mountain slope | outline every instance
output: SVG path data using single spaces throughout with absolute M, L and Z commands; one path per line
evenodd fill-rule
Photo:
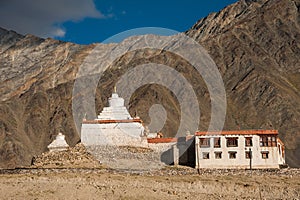
M 244 0 L 229 6 L 218 13 L 214 13 L 205 18 L 198 21 L 186 34 L 196 40 L 207 49 L 219 68 L 225 84 L 228 104 L 225 129 L 247 129 L 254 128 L 279 129 L 281 138 L 285 142 L 287 149 L 287 161 L 292 166 L 300 166 L 300 122 L 300 64 L 299 60 L 300 50 L 300 32 L 299 1 L 287 0 Z M 91 52 L 95 45 L 84 46 L 48 39 L 42 39 L 29 35 L 23 36 L 11 31 L 0 29 L 0 100 L 0 167 L 12 167 L 30 164 L 32 156 L 45 151 L 47 146 L 59 131 L 64 133 L 69 144 L 74 145 L 79 141 L 72 115 L 72 91 L 76 74 L 85 57 Z M 204 82 L 186 61 L 173 54 L 163 51 L 142 50 L 126 54 L 114 62 L 110 68 L 105 73 L 98 86 L 96 98 L 96 108 L 99 112 L 107 102 L 107 98 L 110 94 L 117 79 L 129 69 L 140 64 L 152 62 L 164 64 L 172 67 L 182 73 L 190 82 L 197 95 L 201 112 L 201 123 L 199 129 L 206 130 L 210 117 L 210 102 L 208 92 Z M 146 85 L 135 92 L 130 103 L 130 112 L 132 116 L 136 111 L 146 124 L 150 123 L 148 111 L 152 104 L 159 103 L 164 105 L 168 115 L 168 119 L 162 132 L 170 136 L 177 131 L 180 115 L 180 107 L 174 95 L 165 88 L 158 85 Z M 109 48 L 118 44 L 102 44 L 103 48 Z
M 287 159 L 291 166 L 300 165 L 300 141 L 299 143 L 300 127 L 299 123 L 300 115 L 300 19 L 299 13 L 300 1 L 284 0 L 271 0 L 267 1 L 260 0 L 256 1 L 241 1 L 236 3 L 217 13 L 212 14 L 196 23 L 187 33 L 201 43 L 209 52 L 219 67 L 226 85 L 226 92 L 229 102 L 229 106 L 227 120 L 227 124 L 232 126 L 237 125 L 243 128 L 272 128 L 279 129 L 281 138 L 284 140 L 288 150 Z

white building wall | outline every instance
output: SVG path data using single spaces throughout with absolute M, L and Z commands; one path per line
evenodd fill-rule
M 246 159 L 246 152 L 251 148 L 252 154 L 252 168 L 279 168 L 279 152 L 277 147 L 260 147 L 260 140 L 259 142 L 260 137 L 257 135 L 230 135 L 214 136 L 211 135 L 207 136 L 196 136 L 196 142 L 195 140 L 196 150 L 196 167 L 203 168 L 250 168 L 250 159 Z M 226 137 L 238 137 L 238 147 L 227 147 L 226 142 Z M 202 148 L 199 146 L 200 138 L 210 138 L 210 147 L 208 148 L 204 147 Z M 213 138 L 220 137 L 221 139 L 221 148 L 214 148 L 214 143 Z M 247 147 L 246 147 L 245 143 L 246 137 L 252 137 L 252 147 Z M 229 159 L 229 151 L 236 152 L 236 159 Z M 269 152 L 268 159 L 262 159 L 262 151 L 266 151 Z M 222 159 L 216 159 L 215 157 L 215 152 L 222 152 Z M 208 151 L 209 155 L 209 159 L 203 159 L 203 153 Z
M 143 137 L 144 135 L 144 128 L 142 123 L 136 122 L 126 122 L 124 121 L 132 119 L 128 111 L 124 105 L 124 99 L 117 95 L 116 90 L 109 99 L 109 106 L 104 108 L 95 120 L 91 123 L 83 123 L 81 129 L 81 141 L 85 146 L 98 145 L 121 146 L 127 145 L 132 146 L 144 146 L 147 144 L 147 140 Z M 105 122 L 105 120 L 112 120 L 112 122 L 110 123 Z M 120 121 L 114 124 L 114 120 L 118 120 Z
M 278 150 L 279 164 L 284 165 L 285 163 L 284 148 L 281 144 L 277 143 L 279 144 L 276 146 L 278 146 Z
M 144 129 L 141 123 L 133 122 L 131 123 L 118 123 L 96 124 L 82 124 L 81 135 L 81 141 L 84 145 L 88 146 L 95 145 L 106 145 L 115 146 L 113 145 L 122 146 L 126 145 L 133 146 L 143 146 L 147 145 L 147 141 L 142 137 Z

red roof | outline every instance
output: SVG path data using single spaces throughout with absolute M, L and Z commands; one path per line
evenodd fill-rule
M 234 131 L 219 131 L 201 132 L 196 132 L 195 135 L 196 136 L 215 135 L 278 135 L 278 130 L 236 130 Z
M 178 142 L 178 138 L 147 138 L 148 143 L 169 143 Z M 187 141 L 193 139 L 194 136 L 190 135 L 192 136 L 185 136 L 185 141 Z
M 170 143 L 177 142 L 178 139 L 176 138 L 147 138 L 148 143 Z

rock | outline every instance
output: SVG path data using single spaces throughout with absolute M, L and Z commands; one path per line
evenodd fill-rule
M 87 152 L 86 148 L 80 143 L 75 146 L 75 147 L 71 148 L 71 147 L 67 148 L 67 150 L 63 151 L 58 151 L 46 152 L 36 158 L 34 162 L 32 167 L 45 168 L 98 168 L 102 166 L 99 162 L 99 160 L 95 159 L 91 154 Z
M 99 160 L 106 166 L 111 169 L 119 171 L 137 173 L 141 174 L 148 171 L 154 170 L 158 170 L 166 166 L 160 161 L 160 157 L 161 153 L 152 149 L 143 147 L 121 146 L 112 146 L 106 145 L 108 146 L 97 145 L 99 146 L 88 146 L 87 149 L 93 156 Z

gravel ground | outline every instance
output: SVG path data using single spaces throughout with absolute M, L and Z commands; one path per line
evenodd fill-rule
M 199 176 L 196 170 L 190 168 L 180 167 L 167 167 L 162 170 L 152 171 L 136 174 L 118 170 L 106 169 L 82 169 L 78 168 L 70 169 L 44 169 L 46 168 L 30 169 L 0 170 L 0 199 L 158 199 L 162 200 L 179 199 L 285 199 L 300 199 L 300 169 L 270 170 L 254 170 L 251 176 L 248 171 L 242 170 L 203 170 Z
M 151 149 L 124 146 L 120 147 L 98 146 L 86 148 L 80 144 L 72 148 L 68 149 L 68 151 L 56 153 L 45 153 L 37 158 L 34 165 L 29 168 L 9 169 L 0 169 L 0 199 L 97 199 L 158 199 L 162 200 L 179 199 L 294 199 L 300 199 L 300 169 L 293 169 L 289 168 L 283 169 L 254 170 L 212 169 L 204 169 L 197 171 L 196 169 L 182 166 L 167 166 L 160 162 L 160 152 Z M 100 160 L 102 164 L 98 164 Z
M 126 170 L 138 172 L 138 171 L 142 171 L 157 170 L 162 168 L 166 166 L 165 164 L 160 161 L 161 152 L 148 148 L 137 147 L 121 146 L 120 147 L 114 146 L 90 146 L 86 148 L 92 155 L 104 165 L 110 168 L 121 170 Z

